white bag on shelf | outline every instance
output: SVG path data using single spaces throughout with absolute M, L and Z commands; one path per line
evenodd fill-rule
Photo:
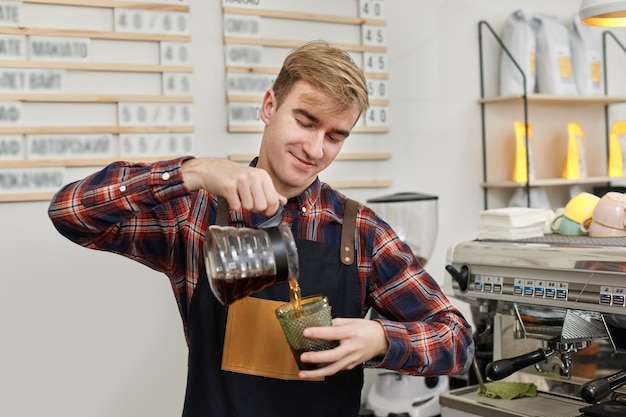
M 557 21 L 556 17 L 539 13 L 532 17 L 531 26 L 535 31 L 536 35 L 537 49 L 537 82 L 538 92 L 542 94 L 563 95 L 577 95 L 578 92 L 574 80 L 571 62 L 571 57 L 569 35 L 567 28 L 562 24 Z
M 526 78 L 526 91 L 529 95 L 534 92 L 536 80 L 535 58 L 536 50 L 536 46 L 535 33 L 526 20 L 522 11 L 518 10 L 509 15 L 506 20 L 501 39 L 504 44 L 520 67 Z M 499 93 L 501 96 L 512 95 L 520 95 L 524 94 L 522 76 L 518 69 L 504 50 L 501 50 L 500 65 L 500 82 Z
M 579 94 L 591 96 L 596 95 L 603 95 L 602 72 L 602 52 L 600 40 L 596 38 L 591 27 L 584 25 L 577 14 L 574 13 L 570 30 L 571 54 L 574 77 L 577 88 Z
M 549 198 L 545 189 L 540 187 L 532 187 L 530 190 L 530 208 L 539 208 L 549 210 L 550 206 Z M 515 192 L 509 201 L 508 204 L 509 207 L 528 207 L 528 195 L 525 188 L 519 187 Z

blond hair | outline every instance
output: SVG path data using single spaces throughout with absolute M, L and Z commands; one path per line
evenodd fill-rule
M 286 58 L 273 86 L 274 93 L 279 107 L 297 80 L 303 81 L 324 95 L 324 110 L 330 113 L 341 112 L 354 107 L 358 108 L 361 115 L 369 107 L 368 90 L 364 75 L 361 69 L 357 66 L 348 53 L 323 41 L 318 40 L 309 42 L 290 52 Z

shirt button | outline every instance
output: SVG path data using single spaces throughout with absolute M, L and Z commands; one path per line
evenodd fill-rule
M 169 180 L 170 176 L 170 173 L 166 172 L 162 174 L 162 180 L 166 181 Z
M 307 210 L 306 207 L 302 207 L 301 209 L 301 213 L 304 214 L 305 214 Z
M 126 187 L 127 186 L 123 185 L 119 187 L 119 191 L 121 192 L 125 192 L 126 191 Z

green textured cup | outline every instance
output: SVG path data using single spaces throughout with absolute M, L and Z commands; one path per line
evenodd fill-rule
M 301 317 L 296 317 L 291 303 L 285 303 L 276 309 L 275 314 L 279 321 L 297 364 L 300 370 L 313 370 L 324 366 L 327 364 L 313 363 L 304 363 L 300 361 L 300 356 L 303 352 L 328 350 L 338 346 L 338 342 L 318 339 L 306 338 L 303 335 L 304 328 L 315 327 L 332 326 L 331 306 L 329 305 L 327 297 L 322 295 L 315 295 L 301 299 L 302 312 Z
M 553 221 L 551 225 L 552 231 L 561 235 L 572 236 L 577 236 L 588 235 L 587 231 L 584 226 L 567 217 L 563 215 L 558 215 Z

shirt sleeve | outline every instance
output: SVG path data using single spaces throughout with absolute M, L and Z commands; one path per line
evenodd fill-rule
M 367 362 L 368 366 L 384 368 L 401 371 L 413 375 L 453 375 L 463 373 L 469 369 L 474 353 L 474 347 L 471 327 L 458 309 L 452 305 L 438 284 L 421 265 L 412 251 L 383 220 L 371 212 L 369 219 L 359 228 L 367 233 L 361 233 L 362 247 L 368 247 L 360 256 L 371 256 L 371 263 L 364 263 L 362 259 L 360 265 L 369 265 L 359 272 L 367 275 L 367 302 L 377 310 L 381 317 L 375 319 L 383 326 L 389 345 L 386 355 L 375 362 Z
M 56 193 L 49 206 L 48 213 L 53 224 L 62 235 L 81 246 L 118 253 L 141 262 L 159 271 L 167 272 L 172 271 L 170 247 L 175 238 L 176 228 L 172 226 L 186 219 L 188 209 L 183 199 L 190 194 L 184 185 L 181 170 L 181 163 L 189 157 L 149 164 L 141 163 L 116 162 L 81 180 L 68 184 Z

